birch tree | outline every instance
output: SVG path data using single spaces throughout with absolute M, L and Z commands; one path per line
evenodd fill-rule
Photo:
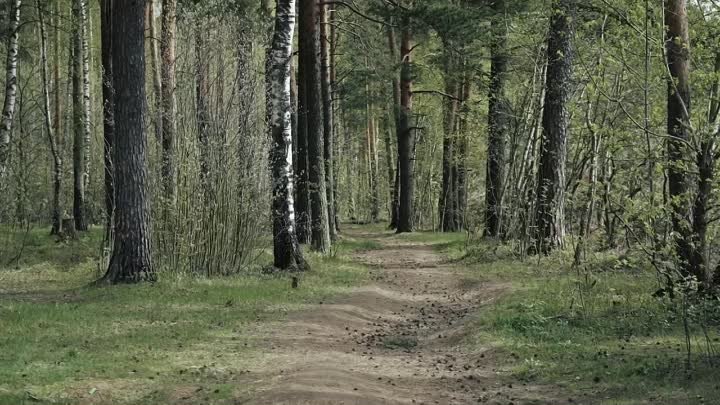
M 272 215 L 274 266 L 278 269 L 288 271 L 303 271 L 308 268 L 296 236 L 293 190 L 292 134 L 290 84 L 291 61 L 295 23 L 295 0 L 277 0 L 273 35 L 266 61 L 266 81 L 267 103 L 266 110 L 269 134 L 272 142 L 270 153 L 272 188 Z

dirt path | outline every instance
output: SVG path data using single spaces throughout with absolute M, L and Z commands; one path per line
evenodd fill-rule
M 502 285 L 469 283 L 458 269 L 444 261 L 431 245 L 408 242 L 389 233 L 366 234 L 357 229 L 349 231 L 353 238 L 374 240 L 383 247 L 355 254 L 357 260 L 371 266 L 372 284 L 356 289 L 330 302 L 315 305 L 292 316 L 269 342 L 269 363 L 275 370 L 257 383 L 263 387 L 248 403 L 257 405 L 302 404 L 322 405 L 357 404 L 469 404 L 486 403 L 505 404 L 556 403 L 542 399 L 545 395 L 536 388 L 526 386 L 514 387 L 503 382 L 502 372 L 495 368 L 492 349 L 468 354 L 459 344 L 465 333 L 469 314 L 496 299 L 505 290 Z

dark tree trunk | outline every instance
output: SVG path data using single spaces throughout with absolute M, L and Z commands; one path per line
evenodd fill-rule
M 505 151 L 509 117 L 508 105 L 505 89 L 506 85 L 508 60 L 507 49 L 507 35 L 506 22 L 504 17 L 505 9 L 504 0 L 494 2 L 495 17 L 492 22 L 493 41 L 491 47 L 491 71 L 489 91 L 488 132 L 488 152 L 486 176 L 486 185 L 485 236 L 494 238 L 501 236 L 502 208 L 502 195 L 504 184 Z
M 321 84 L 321 71 L 320 22 L 320 6 L 318 0 L 300 0 L 300 25 L 301 29 L 300 52 L 303 56 L 305 85 L 306 93 L 308 154 L 310 199 L 311 205 L 311 228 L 313 249 L 320 252 L 327 252 L 330 247 L 330 238 L 327 200 L 325 178 L 323 104 Z
M 564 208 L 565 166 L 567 142 L 568 118 L 567 104 L 571 91 L 573 50 L 572 45 L 574 8 L 574 0 L 557 0 L 553 3 L 547 52 L 548 60 L 545 100 L 542 123 L 543 127 L 543 137 L 541 142 L 540 163 L 538 174 L 536 215 L 535 222 L 535 247 L 538 252 L 548 253 L 555 248 L 562 246 L 564 235 Z
M 398 143 L 398 156 L 400 171 L 400 185 L 397 233 L 412 232 L 413 228 L 414 211 L 413 207 L 414 189 L 414 157 L 415 129 L 410 127 L 410 121 L 412 114 L 412 83 L 411 60 L 411 33 L 408 20 L 404 19 L 402 31 L 401 46 L 400 101 Z
M 456 123 L 458 107 L 457 98 L 443 97 L 443 134 L 442 187 L 438 202 L 440 225 L 440 231 L 445 232 L 452 232 L 456 231 L 455 213 L 457 192 L 455 185 L 456 181 L 454 174 L 456 138 Z M 452 44 L 445 42 L 444 69 L 445 93 L 449 96 L 455 97 L 458 93 L 457 67 L 458 69 L 457 56 L 453 54 Z
M 297 105 L 297 124 L 298 128 L 296 136 L 297 152 L 296 172 L 297 184 L 297 199 L 296 203 L 297 217 L 297 237 L 300 244 L 308 244 L 312 241 L 311 228 L 311 221 L 309 175 L 308 144 L 307 84 L 306 78 L 307 65 L 306 56 L 303 52 L 299 52 L 297 58 L 298 62 L 297 77 L 298 100 Z M 308 34 L 299 29 L 299 42 L 303 42 L 303 37 Z
M 707 227 L 705 209 L 707 202 L 703 196 L 707 196 L 712 176 L 712 166 L 705 157 L 709 151 L 703 150 L 698 151 L 699 187 L 699 195 L 695 202 L 695 213 L 690 204 L 690 180 L 684 165 L 689 152 L 686 145 L 690 140 L 690 110 L 691 106 L 690 87 L 690 61 L 687 7 L 686 0 L 668 0 L 665 4 L 665 13 L 667 68 L 671 75 L 668 84 L 667 111 L 668 151 L 668 190 L 673 214 L 672 218 L 673 230 L 677 235 L 675 242 L 676 251 L 684 276 L 695 276 L 697 280 L 703 282 L 707 280 L 707 270 L 703 258 L 704 243 L 700 238 L 704 239 Z M 708 145 L 702 145 L 701 149 L 705 149 Z
M 324 135 L 324 164 L 328 213 L 328 226 L 331 240 L 337 239 L 337 228 L 335 222 L 334 169 L 333 143 L 334 141 L 334 115 L 332 102 L 331 51 L 333 38 L 330 34 L 330 13 L 335 11 L 330 11 L 328 5 L 320 5 L 321 17 L 320 31 L 321 57 L 322 64 L 321 68 Z
M 392 88 L 393 102 L 392 106 L 393 118 L 393 127 L 396 139 L 399 139 L 401 135 L 400 122 L 400 107 L 401 102 L 400 77 L 397 73 L 392 75 Z M 390 229 L 397 229 L 398 224 L 399 208 L 400 184 L 399 177 L 400 173 L 399 160 L 398 161 L 392 189 L 391 212 L 391 220 L 389 226 Z M 394 28 L 388 26 L 387 30 L 389 50 L 391 59 L 394 63 L 398 61 Z
M 86 149 L 86 140 L 84 131 L 86 118 L 83 97 L 83 64 L 84 54 L 82 32 L 82 7 L 82 0 L 74 0 L 72 10 L 73 32 L 71 36 L 73 55 L 72 71 L 73 107 L 73 216 L 75 220 L 75 229 L 79 231 L 87 231 L 85 191 L 85 161 L 89 157 L 85 155 Z
M 467 192 L 467 153 L 468 149 L 467 118 L 469 114 L 469 106 L 468 102 L 471 92 L 471 87 L 470 74 L 465 70 L 461 90 L 458 96 L 460 100 L 460 108 L 458 114 L 458 136 L 456 150 L 456 157 L 454 167 L 454 177 L 456 184 L 456 191 L 457 195 L 456 199 L 455 222 L 457 230 L 463 230 L 466 226 Z
M 112 234 L 112 220 L 114 209 L 114 195 L 113 164 L 114 122 L 113 116 L 114 112 L 114 101 L 112 67 L 112 43 L 111 39 L 112 27 L 112 16 L 111 12 L 114 0 L 102 0 L 101 7 L 101 50 L 102 72 L 103 116 L 104 160 L 105 187 L 106 233 L 108 237 Z
M 308 267 L 303 257 L 296 235 L 293 194 L 293 181 L 290 82 L 290 72 L 295 21 L 295 0 L 277 0 L 276 14 L 272 42 L 267 54 L 266 65 L 267 118 L 272 144 L 270 155 L 273 188 L 272 193 L 273 242 L 274 266 L 280 270 L 291 271 L 306 271 Z
M 161 86 L 162 110 L 162 154 L 161 173 L 163 185 L 163 196 L 166 209 L 174 207 L 177 191 L 175 152 L 177 125 L 176 121 L 177 105 L 175 92 L 176 84 L 176 24 L 177 0 L 162 0 L 161 47 L 161 74 L 162 82 Z
M 123 38 L 123 41 L 112 41 L 112 56 L 114 100 L 114 113 L 116 137 L 113 150 L 113 162 L 123 162 L 114 166 L 115 191 L 114 240 L 109 267 L 101 282 L 114 284 L 121 283 L 131 283 L 156 280 L 156 275 L 152 260 L 152 237 L 150 229 L 151 217 L 148 184 L 147 151 L 147 138 L 145 132 L 144 103 L 146 99 L 145 86 L 144 17 L 144 1 L 128 2 L 114 0 L 112 6 L 112 38 Z

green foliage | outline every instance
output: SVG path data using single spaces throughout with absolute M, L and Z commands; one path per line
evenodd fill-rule
M 651 397 L 653 404 L 677 404 L 703 397 L 708 399 L 717 395 L 717 381 L 720 371 L 715 364 L 717 359 L 706 350 L 718 344 L 717 323 L 705 330 L 695 326 L 691 331 L 692 363 L 688 370 L 685 365 L 687 357 L 682 318 L 674 315 L 679 303 L 653 297 L 653 292 L 660 284 L 653 269 L 649 268 L 645 260 L 640 268 L 630 263 L 640 263 L 634 256 L 619 257 L 609 253 L 590 260 L 586 269 L 580 272 L 570 269 L 568 254 L 561 252 L 545 259 L 522 261 L 513 255 L 509 247 L 478 243 L 465 260 L 472 265 L 471 275 L 482 280 L 507 283 L 508 291 L 493 305 L 483 308 L 477 313 L 475 333 L 466 340 L 467 344 L 480 350 L 492 348 L 517 380 L 557 385 L 567 390 L 567 396 L 589 395 L 606 398 L 606 404 L 615 403 L 609 398 L 623 398 L 634 404 Z

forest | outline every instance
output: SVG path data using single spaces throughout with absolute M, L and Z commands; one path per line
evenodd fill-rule
M 720 0 L 0 0 L 0 93 L 3 103 L 0 118 L 0 404 L 371 405 L 444 404 L 720 405 L 720 85 Z

